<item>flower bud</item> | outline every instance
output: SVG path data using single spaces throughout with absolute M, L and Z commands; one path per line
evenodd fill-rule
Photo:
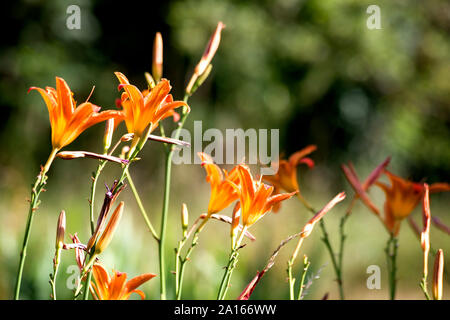
M 154 88 L 156 84 L 155 83 L 154 79 L 153 78 L 150 74 L 151 73 L 145 72 L 145 75 L 144 73 L 147 83 L 147 84 L 150 89 Z
M 210 63 L 216 52 L 219 46 L 221 37 L 221 32 L 224 27 L 225 29 L 225 25 L 221 22 L 219 22 L 214 33 L 210 39 L 206 48 L 200 61 L 197 65 L 194 71 L 194 73 L 198 76 L 202 75 L 205 71 Z
M 120 158 L 125 159 L 127 153 L 129 152 L 130 148 L 129 146 L 124 146 L 121 151 Z
M 191 78 L 185 90 L 188 95 L 192 95 L 199 86 L 205 81 L 208 76 L 210 72 L 212 67 L 211 62 L 219 46 L 221 37 L 221 32 L 225 25 L 221 22 L 219 22 L 214 33 L 210 39 L 201 59 L 195 68 L 194 73 Z
M 188 223 L 188 211 L 187 207 L 185 203 L 182 204 L 181 217 L 181 221 L 183 233 L 183 237 L 185 237 L 187 233 Z
M 162 76 L 163 62 L 163 42 L 162 37 L 160 32 L 157 32 L 155 36 L 153 50 L 153 56 L 152 69 L 153 77 L 157 83 L 158 82 L 159 82 Z
M 63 247 L 64 243 L 64 238 L 66 226 L 66 219 L 65 212 L 63 209 L 60 213 L 58 220 L 57 227 L 56 239 L 55 246 L 56 250 L 60 249 Z
M 443 281 L 444 261 L 444 257 L 443 250 L 439 249 L 436 255 L 435 260 L 434 268 L 433 283 L 433 291 L 434 299 L 437 300 L 441 300 L 443 295 Z
M 103 141 L 104 153 L 107 153 L 111 145 L 114 129 L 114 118 L 111 118 L 106 121 L 104 137 Z
M 134 134 L 132 133 L 127 133 L 129 134 L 124 134 L 121 138 L 121 142 L 127 142 L 132 140 L 134 136 Z
M 117 228 L 121 218 L 123 211 L 124 203 L 125 202 L 121 201 L 113 213 L 97 243 L 95 247 L 95 254 L 99 254 L 103 252 L 107 247 L 111 241 L 113 237 L 114 233 Z
M 345 199 L 346 195 L 345 196 L 345 192 L 342 192 L 337 195 L 324 207 L 312 217 L 304 227 L 300 236 L 301 238 L 305 238 L 309 236 L 311 233 L 313 229 L 315 224 L 328 212 L 338 203 Z

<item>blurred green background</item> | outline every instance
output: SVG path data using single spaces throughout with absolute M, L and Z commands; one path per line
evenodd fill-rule
M 361 179 L 388 155 L 392 156 L 390 171 L 415 181 L 450 182 L 450 3 L 444 0 L 408 1 L 315 0 L 227 1 L 196 0 L 161 2 L 157 5 L 141 2 L 70 0 L 47 1 L 29 0 L 4 3 L 2 18 L 6 23 L 0 47 L 0 103 L 3 116 L 0 121 L 0 274 L 0 299 L 12 298 L 27 211 L 30 185 L 50 151 L 50 129 L 46 107 L 37 92 L 27 93 L 29 86 L 55 86 L 55 76 L 61 76 L 67 81 L 79 103 L 85 100 L 94 85 L 96 90 L 90 100 L 106 109 L 115 108 L 115 99 L 119 97 L 114 71 L 121 71 L 140 87 L 145 87 L 144 72 L 151 69 L 152 45 L 155 32 L 161 31 L 164 39 L 164 77 L 171 80 L 174 96 L 180 99 L 191 73 L 218 21 L 226 24 L 211 76 L 190 100 L 192 111 L 186 126 L 191 129 L 194 120 L 203 120 L 203 128 L 280 128 L 280 151 L 288 155 L 309 144 L 317 144 L 318 150 L 311 156 L 317 164 L 313 171 L 301 166 L 299 176 L 302 193 L 316 207 L 321 207 L 334 195 L 343 190 L 353 193 L 340 170 L 340 163 L 352 160 Z M 84 243 L 89 238 L 88 205 L 90 175 L 97 165 L 94 160 L 56 161 L 50 172 L 49 182 L 33 227 L 22 287 L 23 299 L 49 299 L 48 275 L 51 271 L 57 217 L 61 208 L 67 211 L 67 232 L 77 233 Z M 347 238 L 344 261 L 344 287 L 348 299 L 384 299 L 389 297 L 384 249 L 388 236 L 383 226 L 362 204 L 358 204 L 346 226 Z M 234 299 L 265 263 L 282 239 L 299 231 L 311 215 L 294 199 L 284 203 L 280 213 L 268 215 L 251 228 L 257 239 L 244 248 L 227 297 Z M 103 264 L 134 276 L 146 272 L 158 272 L 157 247 L 146 229 L 130 190 L 125 190 L 121 196 L 126 203 L 125 215 L 110 247 L 102 256 Z M 200 243 L 186 269 L 184 299 L 214 299 L 229 250 L 229 226 L 213 220 L 201 235 Z M 174 165 L 167 254 L 169 266 L 173 270 L 173 250 L 181 234 L 179 216 L 181 203 L 187 203 L 192 220 L 207 209 L 210 188 L 200 165 Z M 158 228 L 163 196 L 163 148 L 155 142 L 145 146 L 141 160 L 133 166 L 131 171 L 152 220 Z M 422 253 L 419 242 L 405 221 L 401 229 L 398 269 L 398 299 L 423 299 L 419 284 L 421 279 Z M 333 270 L 317 229 L 305 243 L 302 252 L 309 256 L 313 273 L 321 269 L 320 276 L 309 289 L 306 299 L 320 299 L 328 291 L 330 300 L 339 298 Z M 254 292 L 254 299 L 287 299 L 286 262 L 296 244 L 290 243 L 280 254 L 273 269 L 268 272 Z M 104 125 L 97 125 L 84 133 L 65 150 L 101 151 Z M 75 263 L 73 252 L 63 252 L 63 264 L 57 281 L 59 298 L 71 299 L 66 269 Z M 449 194 L 432 195 L 432 213 L 450 225 Z M 351 201 L 347 200 L 325 217 L 333 244 L 337 247 L 338 221 Z M 382 290 L 369 290 L 366 286 L 368 265 L 381 266 Z M 375 3 L 381 7 L 381 30 L 368 30 L 366 7 Z M 73 3 L 81 8 L 81 30 L 66 29 L 67 7 Z M 450 253 L 449 236 L 432 227 L 432 247 L 444 249 L 448 266 Z M 98 189 L 98 199 L 102 199 L 103 183 L 111 184 L 121 170 L 115 165 L 110 165 L 101 177 Z M 159 281 L 156 277 L 142 287 L 149 300 L 159 298 Z M 384 195 L 375 188 L 370 194 L 381 209 Z M 444 298 L 450 297 L 449 275 L 447 271 Z M 421 222 L 420 205 L 413 213 L 416 221 Z M 169 296 L 173 297 L 173 280 L 169 280 Z M 173 128 L 173 122 L 165 120 L 166 131 Z M 116 137 L 126 130 L 121 126 Z M 295 273 L 300 272 L 300 258 Z M 222 213 L 230 215 L 230 208 Z

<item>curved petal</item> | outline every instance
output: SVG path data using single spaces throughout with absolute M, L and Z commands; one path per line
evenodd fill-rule
M 450 191 L 450 184 L 446 183 L 434 183 L 429 186 L 429 192 L 432 193 L 445 192 Z
M 103 300 L 108 298 L 109 294 L 109 285 L 111 280 L 107 272 L 103 266 L 99 264 L 94 264 L 93 269 L 93 275 L 95 282 L 98 286 L 94 289 L 97 289 L 97 295 L 100 300 Z
M 125 75 L 120 72 L 114 72 L 114 73 L 118 79 L 121 84 L 129 84 L 129 82 Z
M 28 91 L 29 92 L 32 90 L 37 90 L 41 95 L 47 107 L 49 114 L 49 118 L 52 129 L 52 132 L 54 129 L 55 124 L 56 126 L 57 113 L 56 115 L 57 106 L 57 102 L 55 96 L 56 95 L 51 94 L 50 90 L 45 90 L 41 88 L 35 87 L 30 87 Z
M 91 109 L 92 110 L 91 114 L 83 118 L 88 111 L 90 106 L 84 106 L 86 104 L 91 104 L 89 103 L 84 103 L 78 107 L 77 110 L 83 106 L 84 111 L 79 114 L 75 117 L 76 111 L 74 114 L 74 118 L 66 129 L 66 134 L 64 135 L 64 139 L 62 139 L 62 146 L 66 146 L 72 142 L 84 131 L 90 127 L 100 122 L 105 121 L 112 118 L 117 119 L 123 118 L 123 113 L 119 111 L 115 110 L 109 110 L 98 113 Z
M 290 193 L 284 193 L 276 194 L 268 198 L 267 202 L 266 203 L 266 208 L 271 209 L 269 208 L 278 204 L 279 205 L 281 201 L 287 200 L 299 192 L 297 191 Z
M 127 296 L 127 300 L 129 296 L 133 293 L 134 293 L 138 294 L 141 298 L 141 300 L 144 300 L 145 299 L 145 295 L 143 291 L 139 290 L 134 290 L 130 292 L 129 293 Z
M 144 104 L 144 98 L 142 94 L 136 86 L 129 84 L 121 84 L 118 88 L 123 88 L 127 94 L 130 101 L 130 104 L 128 110 L 132 109 L 133 125 L 135 131 L 134 133 L 140 136 L 143 132 L 143 130 L 138 132 L 137 128 L 143 120 Z M 148 123 L 143 128 L 147 127 Z
M 73 113 L 75 108 L 75 104 L 72 97 L 72 93 L 70 89 L 65 80 L 59 77 L 56 77 L 56 86 L 58 101 L 58 105 L 60 109 L 60 115 L 61 115 L 68 121 Z
M 180 101 L 175 101 L 170 103 L 165 104 L 154 114 L 152 122 L 156 122 L 161 120 L 171 115 L 173 115 L 174 111 L 173 110 L 182 106 L 183 106 L 187 107 L 189 113 L 190 109 L 186 102 Z
M 111 285 L 109 289 L 110 296 L 109 299 L 112 300 L 122 300 L 125 294 L 126 296 L 125 287 L 127 276 L 127 274 L 125 273 L 114 271 L 114 274 L 111 280 Z
M 202 167 L 204 167 L 206 171 L 207 175 L 206 180 L 208 182 L 213 186 L 215 186 L 222 182 L 224 178 L 223 175 L 222 170 L 215 164 L 214 163 L 212 159 L 208 154 L 199 151 L 198 155 L 202 161 Z
M 151 273 L 144 273 L 146 274 L 142 274 L 131 279 L 126 283 L 126 291 L 131 293 L 132 292 L 134 291 L 140 286 L 158 275 Z
M 317 146 L 315 145 L 310 145 L 298 151 L 293 154 L 289 157 L 289 164 L 293 167 L 297 166 L 300 162 L 300 160 L 309 154 L 317 150 Z
M 166 79 L 162 79 L 150 92 L 145 98 L 145 100 L 144 104 L 145 108 L 152 112 L 152 113 L 157 111 L 157 110 L 160 106 L 169 93 L 171 89 L 170 82 Z

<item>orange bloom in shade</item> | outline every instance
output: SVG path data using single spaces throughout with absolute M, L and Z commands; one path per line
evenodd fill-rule
M 274 206 L 282 201 L 290 198 L 299 191 L 295 191 L 290 193 L 277 194 L 273 195 L 274 191 L 274 187 L 263 183 L 259 180 L 254 180 L 248 167 L 244 165 L 238 165 L 238 170 L 240 181 L 239 186 L 233 185 L 239 192 L 240 204 L 243 227 L 249 227 L 257 221 L 273 208 Z
M 137 290 L 138 287 L 156 276 L 156 274 L 150 273 L 143 274 L 133 278 L 127 282 L 127 274 L 122 272 L 114 271 L 112 276 L 110 277 L 104 267 L 99 264 L 95 264 L 93 267 L 93 275 L 95 282 L 93 280 L 90 285 L 90 290 L 95 300 L 128 300 L 132 293 L 137 293 L 143 299 L 145 298 L 145 294 L 141 290 Z
M 368 208 L 380 218 L 386 227 L 388 231 L 394 235 L 398 234 L 401 222 L 404 218 L 408 217 L 423 197 L 425 192 L 425 185 L 421 183 L 412 182 L 395 175 L 383 168 L 387 165 L 388 159 L 374 170 L 364 184 L 361 184 L 352 165 L 347 166 L 343 165 L 342 168 L 348 180 L 358 196 Z M 372 202 L 366 192 L 373 183 L 384 191 L 386 198 L 384 206 L 384 217 L 382 217 L 379 210 Z M 450 184 L 444 183 L 436 183 L 429 186 L 429 193 L 433 193 L 446 191 L 450 191 Z M 386 174 L 391 182 L 390 186 L 377 181 L 381 173 Z
M 382 189 L 386 195 L 386 199 L 384 207 L 385 219 L 385 223 L 389 231 L 397 235 L 400 227 L 400 223 L 404 218 L 408 217 L 423 197 L 425 191 L 425 187 L 423 183 L 418 183 L 406 180 L 399 177 L 386 170 L 383 171 L 388 177 L 391 183 L 390 186 L 380 182 L 376 182 L 376 185 Z M 429 186 L 429 192 L 433 193 L 445 191 L 450 191 L 450 185 L 445 183 L 437 183 Z
M 208 154 L 199 152 L 198 155 L 202 161 L 202 165 L 205 169 L 207 174 L 206 181 L 210 183 L 211 187 L 211 194 L 208 209 L 208 214 L 210 215 L 221 211 L 229 206 L 233 202 L 238 199 L 238 193 L 233 186 L 232 183 L 237 184 L 239 181 L 239 176 L 237 171 L 237 167 L 233 168 L 230 172 L 221 169 L 216 165 Z
M 262 179 L 274 186 L 274 194 L 279 194 L 281 189 L 287 192 L 291 192 L 298 191 L 297 194 L 302 201 L 303 199 L 300 193 L 300 189 L 298 184 L 297 173 L 297 166 L 302 163 L 307 165 L 310 169 L 314 167 L 314 161 L 306 156 L 308 155 L 318 148 L 314 145 L 309 145 L 303 149 L 296 152 L 290 156 L 288 160 L 283 159 L 279 161 L 278 166 L 278 171 L 275 175 L 265 176 Z M 273 207 L 273 212 L 278 212 L 280 207 L 279 203 Z
M 100 122 L 113 118 L 118 118 L 122 116 L 119 111 L 110 110 L 99 112 L 101 108 L 89 102 L 85 102 L 76 107 L 76 103 L 73 98 L 73 94 L 64 79 L 56 76 L 56 89 L 49 87 L 43 88 L 31 87 L 28 91 L 36 90 L 40 93 L 46 104 L 49 112 L 50 123 L 52 130 L 52 144 L 53 148 L 58 150 L 71 143 L 86 129 Z
M 160 121 L 168 117 L 173 116 L 175 121 L 178 121 L 179 115 L 173 110 L 182 106 L 189 108 L 185 102 L 181 101 L 173 101 L 173 97 L 170 93 L 171 87 L 167 79 L 162 79 L 155 87 L 150 90 L 145 90 L 141 92 L 138 88 L 130 84 L 127 78 L 121 72 L 114 72 L 120 83 L 119 90 L 123 88 L 125 91 L 121 97 L 121 105 L 123 109 L 122 114 L 123 116 L 121 120 L 125 120 L 126 127 L 129 133 L 134 133 L 136 137 L 141 137 L 150 123 L 152 125 L 151 132 L 157 127 Z

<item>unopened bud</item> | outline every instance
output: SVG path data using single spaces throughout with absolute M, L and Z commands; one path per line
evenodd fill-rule
M 145 78 L 147 82 L 149 88 L 151 89 L 155 87 L 155 85 L 156 85 L 154 80 L 150 73 L 146 72 L 145 73 Z
M 345 192 L 341 192 L 336 196 L 328 203 L 318 212 L 312 217 L 304 227 L 300 236 L 301 238 L 305 238 L 309 236 L 311 233 L 313 229 L 315 224 L 322 219 L 323 216 L 328 212 L 338 203 L 345 199 L 346 195 L 345 196 Z
M 121 151 L 120 158 L 125 159 L 127 153 L 129 152 L 130 148 L 129 146 L 124 146 Z
M 121 137 L 121 141 L 123 142 L 127 142 L 133 139 L 134 135 L 133 133 L 127 133 L 129 134 L 125 134 Z
M 187 207 L 185 203 L 182 204 L 181 217 L 181 221 L 183 233 L 183 237 L 185 237 L 187 233 L 188 223 L 188 211 Z
M 104 149 L 104 153 L 107 153 L 111 145 L 113 136 L 114 128 L 114 119 L 112 118 L 106 121 L 104 137 L 103 144 Z
M 163 62 L 163 42 L 162 37 L 160 32 L 157 32 L 155 36 L 153 50 L 153 55 L 152 70 L 153 76 L 156 82 L 159 82 L 162 76 Z
M 303 260 L 303 264 L 306 265 L 308 264 L 308 259 L 307 255 L 304 255 Z
M 219 22 L 214 33 L 210 39 L 206 48 L 200 61 L 197 65 L 194 72 L 197 76 L 199 76 L 203 74 L 207 68 L 215 54 L 219 46 L 221 37 L 221 32 L 224 27 L 225 29 L 225 25 L 221 22 Z
M 121 201 L 113 213 L 97 243 L 95 247 L 95 254 L 99 254 L 103 252 L 107 247 L 111 241 L 120 221 L 123 211 L 124 203 L 125 202 Z
M 212 67 L 211 62 L 219 46 L 221 37 L 221 32 L 225 25 L 221 22 L 219 22 L 214 33 L 210 39 L 201 59 L 195 68 L 192 76 L 185 90 L 188 95 L 192 95 L 195 91 L 205 80 L 208 76 L 210 72 Z
M 444 257 L 443 250 L 439 249 L 436 255 L 435 260 L 434 266 L 433 285 L 433 291 L 434 299 L 437 300 L 441 300 L 443 295 L 443 283 L 444 261 Z
M 66 226 L 66 219 L 65 212 L 63 209 L 60 213 L 58 220 L 57 226 L 56 239 L 55 246 L 56 250 L 60 249 L 63 247 L 64 243 L 64 238 Z

